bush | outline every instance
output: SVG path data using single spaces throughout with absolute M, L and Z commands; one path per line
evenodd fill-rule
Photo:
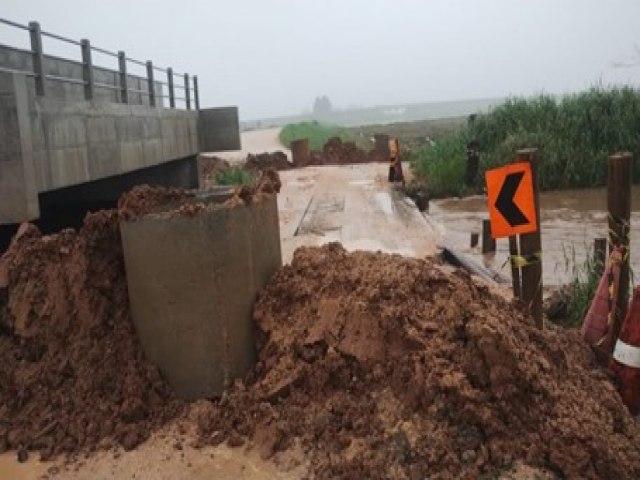
M 231 185 L 250 184 L 253 179 L 253 174 L 243 166 L 231 166 L 221 171 L 220 171 L 216 177 L 216 184 L 221 185 Z
M 542 95 L 530 99 L 514 98 L 484 114 L 478 115 L 447 141 L 460 143 L 457 147 L 449 146 L 445 149 L 432 151 L 431 155 L 450 155 L 451 151 L 462 151 L 470 139 L 479 141 L 481 156 L 481 174 L 478 181 L 481 185 L 484 170 L 505 164 L 511 161 L 517 149 L 525 147 L 537 147 L 540 152 L 539 180 L 541 189 L 545 190 L 566 188 L 600 186 L 606 183 L 607 170 L 606 163 L 608 156 L 618 151 L 631 151 L 634 155 L 634 181 L 640 180 L 640 91 L 630 87 L 610 88 L 595 87 L 586 92 L 567 96 L 559 100 L 549 95 Z M 464 174 L 450 178 L 459 182 L 460 186 L 442 185 L 432 185 L 437 179 L 424 179 L 437 191 L 461 191 L 464 183 Z M 460 173 L 460 159 L 456 157 L 452 169 Z M 443 157 L 433 162 L 447 160 Z M 418 152 L 418 159 L 425 153 Z
M 427 145 L 423 147 L 411 158 L 414 170 L 420 178 L 424 179 L 428 193 L 431 198 L 439 198 L 449 196 L 462 196 L 469 192 L 465 184 L 466 160 L 466 145 L 458 134 L 444 139 L 433 145 Z

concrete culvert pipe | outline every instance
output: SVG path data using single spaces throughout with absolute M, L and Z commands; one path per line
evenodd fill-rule
M 244 375 L 256 359 L 252 308 L 258 292 L 282 264 L 276 195 L 262 195 L 249 204 L 223 203 L 232 196 L 229 188 L 191 197 L 180 205 L 168 205 L 161 210 L 134 219 L 121 221 L 121 230 L 132 315 L 143 349 L 150 360 L 156 364 L 168 382 L 178 394 L 187 399 L 219 396 L 228 383 Z

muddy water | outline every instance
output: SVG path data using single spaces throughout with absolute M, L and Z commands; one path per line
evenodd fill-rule
M 575 262 L 580 265 L 584 262 L 587 252 L 592 252 L 594 238 L 607 236 L 606 188 L 570 190 L 541 193 L 541 224 L 543 259 L 543 280 L 546 285 L 566 283 L 571 277 L 571 262 L 566 260 L 575 258 Z M 497 241 L 497 251 L 495 255 L 481 255 L 480 245 L 476 248 L 470 248 L 470 233 L 475 232 L 481 233 L 482 218 L 488 218 L 486 197 L 478 196 L 461 199 L 450 199 L 430 202 L 430 218 L 439 225 L 442 244 L 472 256 L 481 263 L 510 277 L 509 266 L 505 264 L 508 257 L 508 240 L 504 238 Z M 632 194 L 631 243 L 631 266 L 636 275 L 640 274 L 640 254 L 636 247 L 640 241 L 640 186 L 634 186 Z

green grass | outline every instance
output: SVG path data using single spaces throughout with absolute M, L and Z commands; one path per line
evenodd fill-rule
M 370 125 L 355 127 L 349 127 L 348 130 L 351 134 L 367 142 L 366 148 L 371 148 L 373 145 L 370 140 L 373 135 L 377 133 L 384 133 L 398 139 L 403 150 L 410 150 L 414 151 L 424 146 L 428 143 L 427 137 L 433 140 L 438 140 L 457 132 L 466 124 L 466 117 L 456 117 L 452 118 L 423 120 L 410 122 L 402 122 L 387 124 Z
M 356 137 L 346 129 L 341 127 L 325 124 L 313 121 L 286 125 L 281 131 L 279 137 L 281 143 L 289 148 L 292 141 L 305 138 L 309 139 L 311 150 L 321 150 L 325 143 L 332 137 L 338 137 L 345 141 L 358 141 Z
M 221 185 L 235 185 L 244 184 L 246 185 L 251 183 L 253 179 L 253 174 L 243 166 L 231 166 L 221 171 L 220 171 L 216 177 L 216 184 Z
M 565 248 L 564 252 L 566 269 L 571 271 L 572 275 L 572 279 L 568 287 L 567 312 L 566 325 L 575 327 L 580 325 L 585 317 L 595 293 L 599 282 L 603 266 L 597 266 L 593 256 L 588 253 L 586 258 L 582 264 L 577 264 L 575 256 L 575 248 L 571 248 L 569 253 Z
M 537 147 L 540 152 L 539 181 L 542 190 L 599 186 L 606 184 L 608 156 L 618 151 L 631 151 L 634 155 L 634 181 L 640 180 L 640 91 L 629 87 L 617 88 L 596 87 L 582 93 L 566 96 L 559 100 L 547 95 L 542 95 L 529 99 L 513 98 L 485 114 L 481 114 L 450 136 L 445 141 L 459 144 L 436 150 L 427 145 L 413 155 L 417 173 L 434 175 L 433 179 L 423 178 L 434 192 L 449 194 L 462 190 L 465 170 L 459 166 L 466 161 L 465 145 L 472 138 L 480 143 L 481 164 L 478 182 L 472 190 L 481 191 L 484 181 L 483 171 L 510 162 L 518 148 Z M 438 185 L 442 178 L 457 185 Z M 422 165 L 429 161 L 436 166 Z
M 412 158 L 414 171 L 423 182 L 430 198 L 439 198 L 453 196 L 463 196 L 469 192 L 469 188 L 459 179 L 464 179 L 466 164 L 466 145 L 457 135 L 453 135 L 436 142 L 434 146 L 429 145 L 422 147 Z

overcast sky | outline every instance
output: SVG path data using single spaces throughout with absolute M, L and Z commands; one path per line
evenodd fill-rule
M 199 75 L 201 106 L 239 105 L 242 119 L 299 113 L 310 108 L 316 95 L 327 94 L 335 106 L 371 105 L 498 97 L 514 94 L 577 92 L 598 82 L 640 84 L 640 68 L 613 69 L 611 62 L 640 60 L 633 44 L 640 45 L 640 0 L 218 0 L 0 0 L 0 16 L 18 22 L 39 21 L 44 30 L 74 38 L 89 38 L 94 45 L 111 50 L 125 50 L 128 56 Z M 0 25 L 0 43 L 27 47 L 28 35 Z M 45 50 L 64 55 L 74 53 L 53 40 L 46 40 Z M 98 63 L 114 67 L 117 63 L 108 58 L 97 58 Z

